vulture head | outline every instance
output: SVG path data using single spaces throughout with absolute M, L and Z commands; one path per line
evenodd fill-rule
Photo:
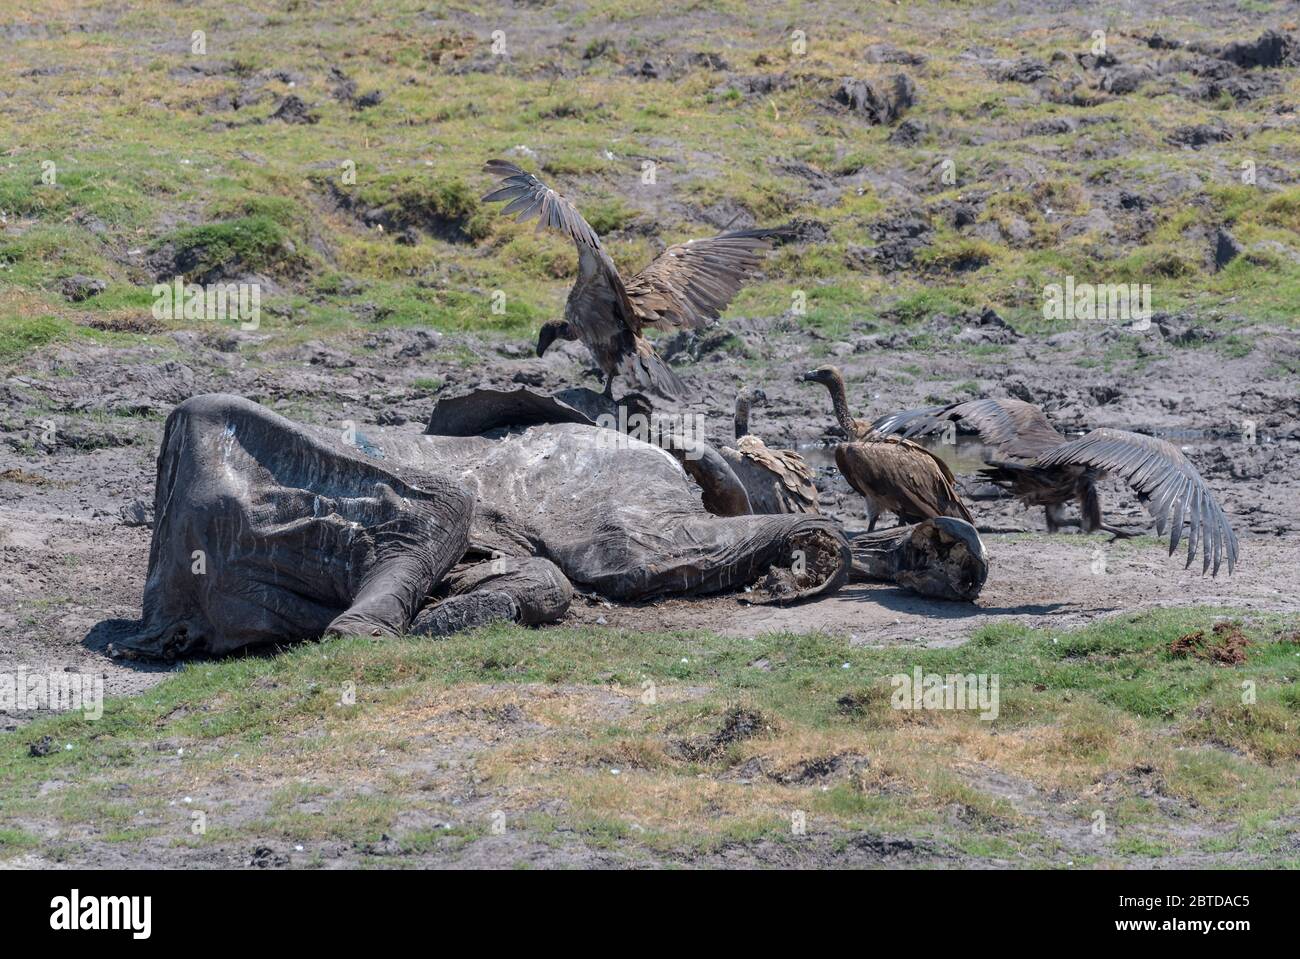
M 573 340 L 577 339 L 577 332 L 566 321 L 549 321 L 540 328 L 536 351 L 538 357 L 542 357 L 552 342 L 558 338 Z
M 735 399 L 734 422 L 734 436 L 737 440 L 749 433 L 749 418 L 752 405 L 757 404 L 766 404 L 768 398 L 765 392 L 759 387 L 739 391 Z
M 803 382 L 816 382 L 828 387 L 838 385 L 843 386 L 843 378 L 838 368 L 832 365 L 824 365 L 806 372 L 799 379 Z

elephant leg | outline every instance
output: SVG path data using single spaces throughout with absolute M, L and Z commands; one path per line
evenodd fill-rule
M 759 515 L 726 517 L 689 513 L 637 517 L 635 523 L 611 514 L 609 521 L 587 535 L 550 544 L 550 554 L 577 586 L 620 601 L 638 601 L 665 595 L 702 595 L 750 586 L 754 587 L 744 598 L 751 603 L 789 603 L 835 592 L 847 581 L 851 560 L 848 544 L 836 526 L 828 517 L 804 514 Z
M 974 527 L 962 520 L 950 517 L 936 517 L 912 526 L 897 527 L 877 533 L 860 534 L 852 539 L 854 581 L 888 581 L 929 597 L 970 602 L 977 598 L 986 579 L 988 567 L 987 554 Z
M 507 592 L 486 590 L 481 592 L 453 596 L 421 612 L 412 623 L 408 636 L 447 636 L 496 623 L 513 623 L 519 621 L 520 609 L 513 596 Z
M 537 557 L 504 557 L 456 568 L 446 579 L 448 597 L 419 613 L 408 632 L 415 634 L 441 636 L 498 622 L 511 622 L 527 625 L 558 621 L 567 612 L 573 596 L 572 586 L 557 566 L 545 559 Z

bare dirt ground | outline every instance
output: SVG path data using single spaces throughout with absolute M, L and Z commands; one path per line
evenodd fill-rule
M 752 636 L 770 632 L 797 633 L 818 630 L 848 636 L 854 645 L 909 643 L 925 646 L 951 645 L 965 641 L 973 629 L 991 622 L 1013 621 L 1030 627 L 1075 628 L 1101 616 L 1150 608 L 1195 605 L 1223 606 L 1255 611 L 1298 611 L 1300 607 L 1283 571 L 1300 561 L 1300 544 L 1289 538 L 1279 543 L 1260 541 L 1251 560 L 1282 575 L 1248 575 L 1209 583 L 1196 571 L 1184 571 L 1155 547 L 1117 547 L 1103 574 L 1092 572 L 1092 555 L 1106 540 L 1070 541 L 1068 534 L 1017 539 L 997 534 L 985 537 L 993 568 L 980 600 L 972 605 L 933 601 L 888 584 L 856 584 L 815 603 L 794 607 L 749 606 L 729 596 L 702 601 L 674 599 L 642 607 L 608 606 L 596 599 L 570 612 L 570 621 L 588 624 L 600 622 L 631 629 L 708 629 L 727 634 Z
M 710 629 L 730 633 L 822 630 L 851 636 L 854 643 L 954 644 L 988 621 L 1003 619 L 1068 628 L 1111 613 L 1161 606 L 1223 605 L 1255 610 L 1295 610 L 1300 490 L 1296 475 L 1300 432 L 1295 381 L 1263 376 L 1266 364 L 1300 355 L 1293 335 L 1265 328 L 1249 331 L 1258 348 L 1240 359 L 1176 343 L 1210 335 L 1186 318 L 1168 318 L 1131 346 L 1143 363 L 1115 363 L 1109 371 L 1080 369 L 1076 361 L 1103 352 L 1118 336 L 1112 329 L 1066 334 L 1051 342 L 1013 341 L 995 356 L 912 351 L 903 332 L 863 333 L 837 345 L 860 415 L 903 408 L 949 396 L 954 383 L 972 381 L 982 394 L 1026 396 L 1048 408 L 1060 428 L 1135 427 L 1188 438 L 1187 453 L 1213 486 L 1242 537 L 1242 562 L 1235 575 L 1201 576 L 1199 560 L 1189 569 L 1149 537 L 1130 542 L 1043 532 L 1041 511 L 1028 511 L 965 479 L 991 556 L 986 591 L 973 607 L 929 601 L 888 585 L 857 585 L 821 602 L 790 609 L 745 605 L 743 594 L 619 607 L 593 598 L 576 603 L 567 621 L 644 630 Z M 0 669 L 101 671 L 109 694 L 139 691 L 165 675 L 169 667 L 118 663 L 102 655 L 101 621 L 137 618 L 147 560 L 154 459 L 164 413 L 188 395 L 221 390 L 253 397 L 292 417 L 324 424 L 355 420 L 363 431 L 419 431 L 436 395 L 422 384 L 560 387 L 584 379 L 586 358 L 576 343 L 539 361 L 517 342 L 393 328 L 334 342 L 261 350 L 256 337 L 226 331 L 174 334 L 176 349 L 52 348 L 0 385 L 13 409 L 0 439 Z M 828 359 L 822 344 L 798 329 L 739 321 L 731 346 L 679 364 L 706 417 L 710 441 L 725 442 L 735 384 L 762 385 L 771 401 L 755 413 L 754 429 L 769 443 L 804 448 L 815 460 L 832 418 L 823 392 L 796 383 L 796 373 Z M 830 466 L 820 468 L 823 505 L 850 528 L 863 526 L 862 503 Z M 1121 526 L 1154 533 L 1133 494 L 1112 482 L 1103 495 L 1107 516 Z M 969 474 L 978 458 L 959 446 L 954 464 Z M 1246 419 L 1256 422 L 1256 444 L 1243 443 L 1239 430 Z

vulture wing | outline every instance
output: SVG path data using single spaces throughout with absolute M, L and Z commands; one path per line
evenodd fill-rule
M 502 186 L 481 198 L 485 202 L 507 201 L 504 214 L 516 214 L 521 223 L 537 217 L 539 229 L 547 226 L 572 238 L 579 253 L 579 277 L 569 295 L 568 305 L 578 317 L 579 334 L 598 357 L 613 351 L 615 368 L 633 383 L 671 399 L 682 394 L 684 387 L 677 375 L 655 354 L 650 344 L 639 337 L 640 323 L 620 274 L 594 231 L 571 202 L 519 167 L 499 159 L 487 162 L 484 171 L 502 178 Z M 610 371 L 602 362 L 603 371 Z
M 805 507 L 816 511 L 819 505 L 813 472 L 805 461 L 795 452 L 769 449 L 758 437 L 746 435 L 737 442 L 736 446 L 739 453 L 775 475 L 791 497 Z
M 692 240 L 669 247 L 643 270 L 627 282 L 627 292 L 632 304 L 638 326 L 651 325 L 699 328 L 719 318 L 741 287 L 756 271 L 775 238 L 795 235 L 792 230 L 756 229 L 726 233 L 712 238 Z
M 1065 442 L 1065 437 L 1053 427 L 1042 410 L 1032 404 L 1017 399 L 981 399 L 942 407 L 934 407 L 891 414 L 876 421 L 875 428 L 883 433 L 901 433 L 907 437 L 931 434 L 945 430 L 949 422 L 960 422 L 977 431 L 983 442 L 996 448 L 999 456 L 1017 459 L 1031 460 Z
M 580 282 L 579 299 L 595 302 L 605 300 L 616 305 L 615 315 L 621 315 L 630 332 L 636 332 L 631 323 L 634 312 L 625 287 L 612 260 L 601 244 L 598 236 L 570 201 L 546 185 L 535 176 L 504 160 L 490 160 L 483 171 L 502 178 L 502 185 L 482 197 L 482 202 L 508 202 L 502 213 L 507 215 L 516 214 L 518 222 L 526 222 L 537 217 L 539 230 L 545 228 L 554 229 L 574 240 L 580 260 Z
M 584 219 L 571 202 L 544 184 L 535 176 L 504 160 L 491 160 L 484 167 L 484 172 L 500 177 L 503 182 L 498 188 L 482 197 L 482 202 L 509 202 L 502 212 L 507 215 L 517 215 L 518 222 L 526 222 L 536 217 L 539 231 L 544 228 L 554 229 L 567 235 L 578 245 L 580 254 L 583 247 L 601 249 L 600 241 L 594 230 Z
M 1199 540 L 1202 545 L 1203 573 L 1212 566 L 1216 576 L 1224 556 L 1231 574 L 1238 556 L 1238 540 L 1220 505 L 1197 471 L 1177 447 L 1159 438 L 1113 429 L 1096 429 L 1082 437 L 1063 444 L 1038 457 L 1035 466 L 1083 465 L 1119 475 L 1136 491 L 1148 512 L 1155 520 L 1158 533 L 1163 536 L 1168 525 L 1170 532 L 1170 555 L 1176 549 L 1183 534 L 1184 520 L 1189 524 L 1187 566 L 1191 564 Z
M 877 418 L 871 425 L 872 429 L 883 434 L 901 434 L 906 437 L 931 434 L 942 430 L 948 421 L 945 415 L 950 410 L 951 406 L 935 406 L 896 412 Z
M 955 477 L 947 463 L 933 451 L 922 445 L 901 437 L 867 433 L 864 441 L 901 446 L 908 451 L 908 455 L 928 457 L 949 484 L 955 484 Z M 863 421 L 854 421 L 860 425 Z

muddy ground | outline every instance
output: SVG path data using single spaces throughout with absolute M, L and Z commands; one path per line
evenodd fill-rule
M 702 629 L 750 634 L 821 629 L 850 635 L 855 643 L 957 644 L 982 623 L 998 619 L 1071 627 L 1119 611 L 1170 605 L 1224 605 L 1256 610 L 1296 610 L 1300 501 L 1296 382 L 1266 373 L 1278 359 L 1300 357 L 1300 347 L 1289 332 L 1259 326 L 1244 332 L 1257 347 L 1244 358 L 1177 343 L 1213 336 L 1187 318 L 1168 318 L 1134 341 L 1140 364 L 1116 364 L 1108 371 L 1079 367 L 1078 360 L 1103 354 L 1122 333 L 1107 328 L 1008 342 L 997 355 L 910 350 L 907 330 L 866 330 L 830 347 L 786 321 L 735 321 L 725 346 L 677 364 L 698 403 L 680 408 L 704 413 L 710 441 L 726 442 L 735 385 L 762 385 L 770 402 L 756 411 L 752 428 L 770 444 L 802 448 L 818 466 L 823 507 L 851 529 L 864 526 L 863 504 L 826 461 L 824 446 L 833 441 L 829 404 L 821 388 L 796 383 L 798 372 L 830 359 L 845 369 L 859 416 L 953 397 L 956 383 L 981 395 L 1015 395 L 1043 404 L 1063 431 L 1108 426 L 1158 431 L 1180 440 L 1221 501 L 1242 539 L 1237 573 L 1210 579 L 1149 538 L 1111 544 L 1107 536 L 1045 535 L 1042 513 L 998 497 L 971 475 L 979 449 L 938 447 L 957 466 L 991 556 L 985 591 L 973 607 L 927 600 L 890 585 L 855 585 L 835 597 L 794 609 L 747 606 L 742 594 L 623 607 L 592 598 L 578 600 L 565 623 L 606 624 L 635 630 Z M 554 389 L 594 380 L 578 343 L 536 359 L 524 343 L 415 329 L 359 331 L 344 339 L 262 349 L 257 335 L 221 330 L 176 332 L 172 349 L 56 348 L 40 353 L 2 383 L 9 413 L 0 436 L 0 669 L 101 671 L 109 693 L 139 691 L 165 675 L 169 667 L 120 663 L 103 656 L 96 625 L 111 618 L 137 618 L 147 561 L 154 464 L 162 420 L 176 401 L 210 390 L 244 394 L 299 420 L 419 432 L 437 393 L 427 383 L 441 379 L 445 390 L 476 384 Z M 1155 532 L 1132 492 L 1114 481 L 1104 491 L 1108 520 L 1135 531 Z M 1244 443 L 1239 431 L 1244 420 L 1256 422 L 1256 443 Z

